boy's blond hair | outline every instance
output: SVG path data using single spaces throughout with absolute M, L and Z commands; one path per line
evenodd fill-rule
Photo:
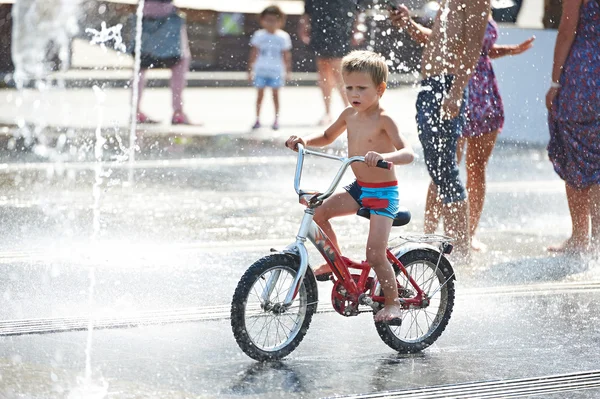
M 342 72 L 348 73 L 359 72 L 368 73 L 372 79 L 376 86 L 387 82 L 388 74 L 388 68 L 384 58 L 381 56 L 371 51 L 356 50 L 345 56 L 342 61 Z

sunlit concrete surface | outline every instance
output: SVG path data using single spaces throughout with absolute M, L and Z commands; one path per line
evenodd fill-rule
M 0 372 L 4 397 L 62 397 L 82 390 L 88 322 L 91 315 L 98 328 L 91 335 L 91 365 L 96 388 L 110 397 L 275 397 L 322 397 L 390 391 L 468 382 L 545 376 L 598 369 L 600 268 L 597 259 L 548 255 L 543 246 L 565 239 L 570 226 L 562 184 L 553 173 L 542 149 L 500 144 L 490 164 L 489 194 L 482 220 L 480 238 L 489 245 L 488 252 L 476 255 L 472 265 L 457 268 L 457 302 L 449 325 L 435 345 L 418 355 L 398 356 L 380 341 L 369 314 L 347 319 L 332 312 L 328 302 L 330 283 L 320 283 L 320 308 L 301 346 L 282 362 L 262 365 L 246 357 L 235 344 L 227 316 L 233 290 L 245 268 L 272 248 L 281 248 L 293 241 L 301 214 L 292 186 L 295 156 L 281 147 L 281 137 L 259 136 L 225 144 L 222 137 L 190 138 L 183 144 L 165 143 L 164 153 L 153 153 L 142 147 L 143 160 L 136 166 L 134 182 L 129 183 L 126 164 L 113 167 L 104 184 L 97 209 L 101 219 L 99 236 L 92 242 L 94 163 L 48 164 L 28 153 L 6 165 L 1 181 L 0 216 L 2 280 Z M 421 160 L 399 169 L 402 202 L 413 211 L 413 222 L 398 232 L 418 232 L 422 226 L 424 194 L 428 180 Z M 335 222 L 344 251 L 356 259 L 363 258 L 367 222 L 348 216 Z M 326 186 L 337 164 L 326 161 L 309 161 L 306 171 L 307 186 Z M 599 390 L 583 390 L 556 397 L 594 398 Z M 93 302 L 89 303 L 90 269 L 95 269 Z

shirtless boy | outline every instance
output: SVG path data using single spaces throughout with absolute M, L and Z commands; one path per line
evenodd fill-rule
M 314 220 L 339 249 L 336 237 L 329 220 L 334 217 L 354 214 L 362 207 L 370 209 L 370 225 L 366 251 L 366 257 L 382 285 L 385 299 L 384 307 L 375 316 L 375 320 L 392 324 L 401 324 L 401 312 L 395 275 L 392 267 L 386 257 L 386 248 L 394 217 L 398 209 L 398 190 L 395 170 L 386 170 L 375 167 L 379 160 L 389 161 L 396 165 L 410 164 L 414 158 L 414 152 L 403 136 L 399 133 L 397 125 L 381 107 L 379 101 L 386 88 L 388 69 L 384 59 L 371 51 L 354 51 L 342 59 L 342 72 L 346 93 L 351 106 L 345 109 L 334 123 L 326 131 L 302 138 L 292 135 L 286 142 L 287 147 L 295 150 L 297 144 L 320 147 L 330 144 L 346 130 L 348 141 L 348 157 L 357 156 L 365 156 L 365 163 L 352 163 L 352 169 L 357 180 L 347 187 L 344 192 L 334 194 L 315 210 Z M 317 276 L 330 272 L 329 265 L 323 265 L 314 271 Z
M 468 219 L 468 207 L 465 188 L 460 180 L 456 157 L 456 146 L 465 120 L 464 91 L 480 55 L 484 35 L 490 9 L 490 0 L 461 1 L 455 0 L 443 0 L 441 4 L 430 35 L 423 51 L 421 64 L 422 88 L 417 99 L 417 123 L 425 160 L 429 173 L 438 190 L 438 195 L 444 204 L 442 212 L 446 233 L 456 237 L 455 252 L 467 262 L 470 257 L 470 239 Z M 391 12 L 391 21 L 399 28 L 407 25 L 408 13 L 399 9 Z M 414 25 L 408 24 L 408 29 L 414 29 Z

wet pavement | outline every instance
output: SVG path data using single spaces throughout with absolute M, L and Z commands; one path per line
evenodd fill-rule
M 298 129 L 303 134 L 316 128 L 295 114 L 281 132 L 248 132 L 246 116 L 223 121 L 214 106 L 205 106 L 206 127 L 146 130 L 131 181 L 127 162 L 104 163 L 100 184 L 89 155 L 63 151 L 63 162 L 36 151 L 2 150 L 0 210 L 0 263 L 3 267 L 0 306 L 0 397 L 50 398 L 77 397 L 86 366 L 87 328 L 91 314 L 97 327 L 91 338 L 91 366 L 93 380 L 107 398 L 320 397 L 387 392 L 387 396 L 409 395 L 398 391 L 431 386 L 431 398 L 460 383 L 490 381 L 487 392 L 500 381 L 598 370 L 600 262 L 592 257 L 550 256 L 543 246 L 563 240 L 571 229 L 563 184 L 555 175 L 542 148 L 499 142 L 489 166 L 488 195 L 479 234 L 489 251 L 475 255 L 472 265 L 457 267 L 456 304 L 448 327 L 434 345 L 417 355 L 397 355 L 380 340 L 369 315 L 347 318 L 334 313 L 329 302 L 331 283 L 319 283 L 319 309 L 301 346 L 281 362 L 260 364 L 245 356 L 235 343 L 228 318 L 231 296 L 244 270 L 272 248 L 282 248 L 293 241 L 303 212 L 293 191 L 294 153 L 282 148 L 283 137 Z M 427 176 L 421 157 L 413 165 L 398 168 L 402 203 L 414 213 L 411 225 L 395 229 L 392 234 L 421 231 Z M 334 221 L 344 253 L 357 260 L 363 258 L 367 224 L 354 216 Z M 303 177 L 308 187 L 326 187 L 336 170 L 336 162 L 308 159 Z M 595 398 L 600 389 L 577 390 L 565 380 L 555 384 L 569 390 L 562 393 L 549 390 L 537 394 L 547 398 Z M 399 103 L 411 103 L 414 92 L 409 88 L 391 91 Z M 419 153 L 409 108 L 403 129 Z M 305 101 L 310 92 L 300 87 L 289 101 Z M 239 89 L 231 102 L 251 98 L 252 92 Z M 120 152 L 106 147 L 106 159 Z M 192 91 L 189 96 L 206 96 L 205 91 Z M 93 282 L 93 302 L 88 300 Z

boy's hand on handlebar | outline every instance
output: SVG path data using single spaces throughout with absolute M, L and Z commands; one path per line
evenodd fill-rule
M 298 151 L 297 146 L 299 143 L 306 147 L 304 140 L 300 137 L 292 135 L 288 139 L 285 144 L 285 146 L 295 151 Z
M 377 162 L 381 160 L 384 160 L 381 154 L 378 153 L 373 151 L 369 151 L 365 156 L 365 163 L 370 167 L 377 167 Z

